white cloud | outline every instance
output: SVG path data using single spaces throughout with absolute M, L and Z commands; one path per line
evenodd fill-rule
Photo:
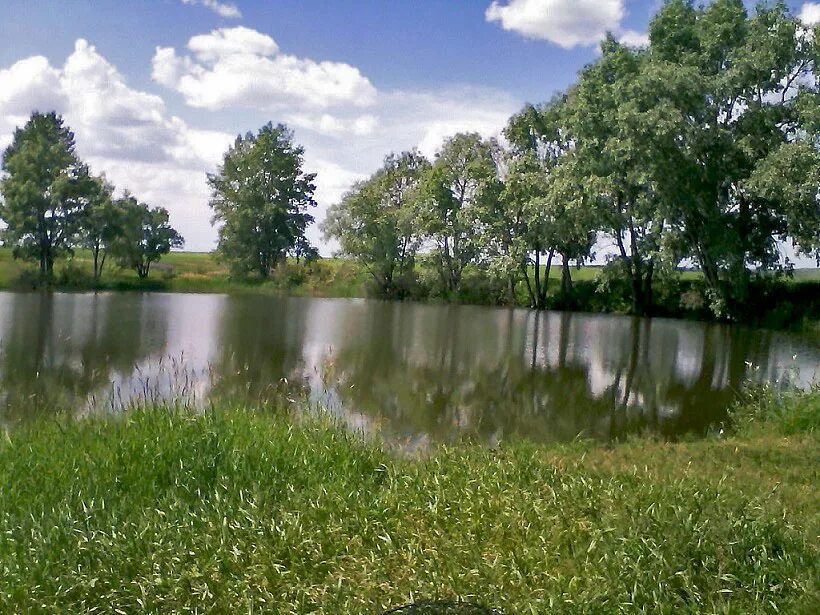
M 597 44 L 608 31 L 618 32 L 625 13 L 624 0 L 510 0 L 505 4 L 495 1 L 486 9 L 485 16 L 488 22 L 498 22 L 504 30 L 517 32 L 527 38 L 548 41 L 567 49 L 578 46 L 588 46 Z
M 800 20 L 807 25 L 814 25 L 820 23 L 820 3 L 814 2 L 805 2 L 802 6 L 799 16 Z
M 373 102 L 376 90 L 357 68 L 345 63 L 325 61 L 320 62 L 281 53 L 275 41 L 268 36 L 247 28 L 240 27 L 215 30 L 208 34 L 192 37 L 187 46 L 193 55 L 179 56 L 173 48 L 157 48 L 153 61 L 153 78 L 159 83 L 179 92 L 190 106 L 214 110 L 235 107 L 251 108 L 266 111 L 280 111 L 290 108 L 306 109 L 315 111 L 350 105 L 365 107 Z
M 650 43 L 649 33 L 645 32 L 639 32 L 632 30 L 624 30 L 619 37 L 619 41 L 623 44 L 632 47 L 647 47 Z
M 328 135 L 337 135 L 352 134 L 358 136 L 370 135 L 378 127 L 378 119 L 370 113 L 347 118 L 337 117 L 326 113 L 314 115 L 299 112 L 293 113 L 288 112 L 283 116 L 286 122 L 291 125 L 297 126 Z
M 121 189 L 128 189 L 150 204 L 168 207 L 174 223 L 189 240 L 192 247 L 211 247 L 213 233 L 208 224 L 209 217 L 205 173 L 215 167 L 232 138 L 230 134 L 192 129 L 180 118 L 170 115 L 161 97 L 129 87 L 124 77 L 86 41 L 80 38 L 61 68 L 54 67 L 44 58 L 37 56 L 24 59 L 0 71 L 0 145 L 9 144 L 15 126 L 23 126 L 32 111 L 56 111 L 62 114 L 75 134 L 79 153 L 97 173 L 104 173 Z
M 188 47 L 197 57 L 201 62 L 216 62 L 223 57 L 235 55 L 249 55 L 272 56 L 278 53 L 279 47 L 271 37 L 249 28 L 238 26 L 240 27 L 217 29 L 208 34 L 194 36 L 189 40 Z
M 234 3 L 221 2 L 214 0 L 182 0 L 183 4 L 190 5 L 194 5 L 199 4 L 211 10 L 223 18 L 241 18 L 241 13 L 238 7 Z
M 181 118 L 169 113 L 161 96 L 130 87 L 122 74 L 85 40 L 79 40 L 62 66 L 53 66 L 43 57 L 26 58 L 0 71 L 0 145 L 9 143 L 14 127 L 24 124 L 32 110 L 55 110 L 63 114 L 76 135 L 79 153 L 97 173 L 103 172 L 117 187 L 128 188 L 147 203 L 168 207 L 173 224 L 185 235 L 188 249 L 205 250 L 213 248 L 217 232 L 210 226 L 209 191 L 204 175 L 216 168 L 235 136 L 225 131 L 196 129 Z M 328 206 L 336 202 L 355 181 L 367 176 L 380 166 L 386 154 L 418 147 L 431 158 L 444 138 L 461 131 L 477 131 L 488 136 L 499 134 L 511 113 L 521 107 L 521 101 L 495 89 L 453 85 L 433 90 L 378 90 L 368 83 L 368 102 L 364 107 L 356 96 L 339 99 L 328 110 L 305 104 L 298 98 L 277 100 L 277 108 L 262 115 L 248 112 L 240 131 L 253 131 L 267 119 L 284 121 L 295 129 L 295 141 L 305 146 L 305 170 L 318 173 L 315 218 L 321 222 Z M 195 37 L 190 57 L 178 58 L 172 49 L 160 63 L 167 79 L 196 74 L 202 58 L 212 54 L 221 62 L 230 57 L 245 57 L 235 43 L 243 39 L 263 61 L 279 55 L 274 42 L 264 35 L 251 31 Z M 242 83 L 251 82 L 258 74 L 246 65 L 236 77 Z M 223 100 L 221 108 L 241 108 L 247 105 L 240 97 Z M 312 241 L 322 241 L 317 225 L 308 231 Z M 327 255 L 334 247 L 325 245 L 321 251 Z

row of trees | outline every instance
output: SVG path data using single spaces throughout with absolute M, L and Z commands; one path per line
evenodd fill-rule
M 651 22 L 648 48 L 631 48 L 607 37 L 600 58 L 582 71 L 572 88 L 545 104 L 527 107 L 510 119 L 502 142 L 462 133 L 446 141 L 432 162 L 415 151 L 387 157 L 381 170 L 355 186 L 329 213 L 323 232 L 339 241 L 342 253 L 363 263 L 385 296 L 400 295 L 420 253 L 431 258 L 445 292 L 458 292 L 467 267 L 479 267 L 506 283 L 511 299 L 517 285 L 525 286 L 533 307 L 544 308 L 548 273 L 556 258 L 561 258 L 563 292 L 571 291 L 571 265 L 592 257 L 594 248 L 606 250 L 608 279 L 627 279 L 633 312 L 644 313 L 651 309 L 656 279 L 689 262 L 702 270 L 707 299 L 715 314 L 731 314 L 746 302 L 754 276 L 789 268 L 778 248 L 788 240 L 800 252 L 820 257 L 820 118 L 818 62 L 820 27 L 810 31 L 780 2 L 747 13 L 742 0 L 718 0 L 699 8 L 688 0 L 668 0 Z
M 102 177 L 92 175 L 76 152 L 74 135 L 58 114 L 34 112 L 25 126 L 16 130 L 11 144 L 3 153 L 2 168 L 0 218 L 5 225 L 2 234 L 3 244 L 14 248 L 14 256 L 38 262 L 42 282 L 52 279 L 55 259 L 72 253 L 77 248 L 87 248 L 92 254 L 94 280 L 98 281 L 110 256 L 121 266 L 134 269 L 141 278 L 147 278 L 152 263 L 175 247 L 182 247 L 184 240 L 170 225 L 168 212 L 163 207 L 150 208 L 127 192 L 120 198 L 114 198 L 114 187 Z

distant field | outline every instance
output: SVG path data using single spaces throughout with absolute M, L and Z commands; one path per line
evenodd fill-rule
M 228 286 L 232 289 L 249 284 L 231 281 L 227 267 L 216 259 L 213 252 L 172 252 L 164 257 L 160 262 L 153 265 L 147 284 L 161 280 L 167 282 L 170 290 L 195 290 L 197 286 L 208 287 Z M 10 248 L 0 248 L 0 287 L 7 288 L 13 286 L 25 269 L 34 270 L 34 264 L 13 259 Z M 362 284 L 361 293 L 368 276 L 357 263 L 345 259 L 325 258 L 320 261 L 324 267 L 334 274 L 341 270 L 348 279 L 347 296 L 354 290 L 350 285 Z M 134 271 L 122 269 L 109 262 L 103 276 L 103 285 L 114 283 L 141 283 Z M 59 260 L 55 268 L 58 274 L 70 263 L 73 268 L 91 275 L 92 265 L 90 253 L 85 250 L 80 250 L 70 259 Z M 594 265 L 577 268 L 573 266 L 571 272 L 574 281 L 593 280 L 600 275 L 603 267 Z M 820 281 L 820 268 L 795 269 L 794 279 L 801 281 Z M 550 271 L 550 280 L 561 279 L 561 263 L 554 263 Z M 681 272 L 683 279 L 692 279 L 701 276 L 697 271 L 686 270 Z M 251 287 L 266 288 L 263 283 Z
M 313 269 L 310 276 L 295 276 L 292 272 L 275 275 L 268 281 L 245 281 L 232 279 L 226 266 L 218 261 L 213 253 L 193 252 L 172 252 L 153 265 L 148 280 L 141 280 L 133 270 L 120 268 L 113 263 L 107 263 L 98 288 L 105 290 L 153 290 L 177 292 L 278 293 L 347 297 L 364 295 L 366 275 L 356 263 L 339 259 L 322 259 Z M 93 289 L 91 254 L 85 250 L 79 250 L 69 259 L 60 259 L 55 265 L 56 286 L 74 290 Z M 10 248 L 0 248 L 0 288 L 13 289 L 26 289 L 26 275 L 33 279 L 37 276 L 35 264 L 14 259 Z

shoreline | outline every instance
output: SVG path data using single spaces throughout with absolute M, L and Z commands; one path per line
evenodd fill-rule
M 144 292 L 313 297 L 320 298 L 354 298 L 412 302 L 436 305 L 473 305 L 530 309 L 524 296 L 519 293 L 514 303 L 478 288 L 487 282 L 476 279 L 477 288 L 466 288 L 465 296 L 443 297 L 425 295 L 422 288 L 414 295 L 398 298 L 373 296 L 369 289 L 366 271 L 355 262 L 342 259 L 322 259 L 309 265 L 289 263 L 266 280 L 232 278 L 227 270 L 215 260 L 212 253 L 173 252 L 155 266 L 148 279 L 139 279 L 133 272 L 114 268 L 107 269 L 99 282 L 92 279 L 87 255 L 79 252 L 74 258 L 58 263 L 56 278 L 47 290 L 59 292 Z M 717 318 L 702 307 L 684 307 L 681 297 L 688 291 L 697 287 L 697 272 L 682 271 L 669 288 L 664 289 L 654 310 L 646 316 L 668 318 L 685 321 L 737 324 L 774 330 L 820 331 L 820 269 L 798 270 L 795 279 L 773 281 L 754 302 L 763 307 L 739 319 L 731 320 Z M 593 266 L 573 271 L 575 295 L 568 300 L 559 296 L 560 270 L 552 269 L 549 300 L 546 311 L 633 316 L 617 293 L 600 291 L 596 282 L 601 267 Z M 0 248 L 0 291 L 23 292 L 40 290 L 36 276 L 26 264 L 12 259 L 9 249 Z

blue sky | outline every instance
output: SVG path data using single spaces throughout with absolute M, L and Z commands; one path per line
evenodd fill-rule
M 386 153 L 418 146 L 431 156 L 443 138 L 461 129 L 496 135 L 509 115 L 527 102 L 538 102 L 567 87 L 582 66 L 596 58 L 597 42 L 607 29 L 631 44 L 639 44 L 659 0 L 416 0 L 412 2 L 361 1 L 225 0 L 0 0 L 0 147 L 9 141 L 12 130 L 34 109 L 53 108 L 64 114 L 77 135 L 78 148 L 94 169 L 150 203 L 166 206 L 192 249 L 205 250 L 214 247 L 205 174 L 213 170 L 235 133 L 253 130 L 269 120 L 287 122 L 306 149 L 306 166 L 318 173 L 318 219 L 352 182 L 374 171 Z M 793 1 L 788 5 L 811 18 L 820 18 L 820 3 Z

